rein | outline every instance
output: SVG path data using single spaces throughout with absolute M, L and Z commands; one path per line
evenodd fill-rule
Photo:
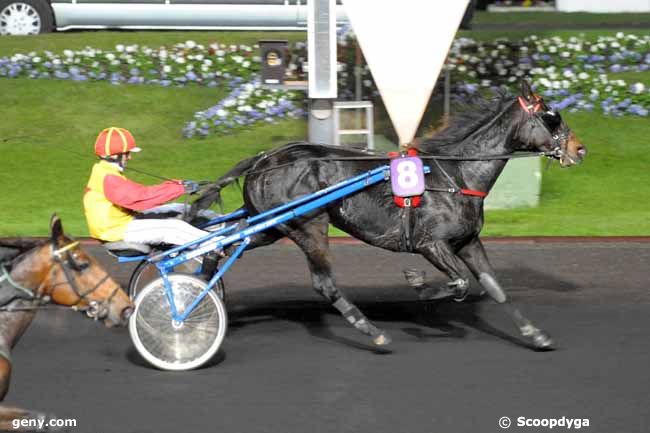
M 554 151 L 540 152 L 525 152 L 502 155 L 467 156 L 445 155 L 435 155 L 418 149 L 420 159 L 424 160 L 441 161 L 478 161 L 501 160 L 505 160 L 521 158 L 542 157 L 555 157 L 556 155 Z M 387 156 L 374 154 L 367 156 L 335 157 L 318 157 L 302 159 L 299 162 L 338 161 L 387 161 L 391 159 Z M 290 166 L 295 166 L 295 161 L 258 170 L 252 170 L 242 173 L 242 176 L 255 175 Z

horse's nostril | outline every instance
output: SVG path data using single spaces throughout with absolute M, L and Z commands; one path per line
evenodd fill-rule
M 121 315 L 122 319 L 125 321 L 127 321 L 130 317 L 132 314 L 134 310 L 132 307 L 128 307 L 124 309 L 123 308 Z
M 583 157 L 585 156 L 587 152 L 586 148 L 582 147 L 579 147 L 577 151 L 578 156 Z

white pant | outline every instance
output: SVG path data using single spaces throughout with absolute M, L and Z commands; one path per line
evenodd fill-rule
M 124 241 L 152 245 L 162 244 L 181 245 L 185 244 L 207 235 L 210 232 L 199 229 L 180 219 L 172 218 L 165 218 L 161 219 L 151 218 L 144 218 L 142 219 L 134 219 L 128 225 L 124 237 Z M 185 206 L 179 202 L 153 208 L 144 213 L 150 215 L 158 213 L 169 212 L 177 212 L 181 214 Z M 219 215 L 211 211 L 207 214 L 201 215 L 212 219 Z M 221 237 L 209 240 L 214 242 Z
M 150 245 L 163 244 L 182 245 L 207 235 L 209 232 L 204 231 L 193 226 L 188 223 L 181 220 L 173 219 L 134 219 L 128 225 L 124 237 L 124 241 L 128 242 L 148 244 Z

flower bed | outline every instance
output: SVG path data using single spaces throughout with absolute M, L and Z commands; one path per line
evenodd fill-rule
M 290 118 L 297 118 L 304 115 L 304 111 L 301 107 L 304 96 L 294 92 L 286 92 L 274 89 L 270 90 L 262 88 L 259 78 L 246 82 L 240 79 L 235 79 L 231 84 L 231 91 L 228 96 L 217 104 L 205 110 L 195 113 L 194 119 L 186 124 L 183 130 L 183 135 L 188 138 L 195 136 L 205 137 L 212 133 L 227 133 L 244 129 L 258 122 L 273 122 L 277 119 Z
M 20 54 L 0 58 L 0 77 L 27 77 L 35 79 L 58 79 L 80 81 L 108 81 L 114 84 L 144 84 L 164 86 L 228 86 L 230 94 L 215 105 L 195 114 L 194 119 L 186 123 L 183 133 L 187 137 L 226 133 L 248 127 L 258 122 L 268 122 L 287 117 L 296 117 L 304 114 L 304 93 L 266 90 L 259 83 L 260 60 L 257 46 L 212 44 L 203 45 L 188 41 L 171 47 L 150 48 L 136 45 L 117 45 L 115 50 L 107 51 L 88 47 L 80 51 L 64 50 L 61 55 L 50 52 Z M 490 88 L 515 85 L 521 77 L 530 77 L 536 90 L 558 109 L 579 110 L 600 110 L 606 114 L 647 116 L 650 109 L 650 90 L 642 82 L 629 83 L 615 76 L 621 72 L 650 72 L 650 36 L 638 37 L 634 35 L 620 33 L 613 37 L 601 37 L 593 41 L 578 36 L 565 40 L 559 37 L 541 38 L 533 35 L 518 41 L 500 39 L 490 42 L 481 42 L 467 38 L 458 38 L 453 42 L 446 67 L 452 71 L 454 94 L 461 97 Z M 352 99 L 355 93 L 354 84 L 355 52 L 354 35 L 345 28 L 339 35 L 339 99 Z M 290 73 L 305 72 L 306 44 L 298 43 L 292 49 L 292 62 L 288 68 Z M 367 64 L 360 66 L 364 97 L 379 97 Z
M 247 79 L 259 71 L 260 58 L 255 55 L 257 48 L 244 45 L 226 45 L 215 43 L 204 46 L 191 40 L 171 47 L 161 47 L 154 49 L 145 46 L 131 45 L 117 45 L 115 50 L 107 51 L 88 47 L 79 51 L 64 50 L 62 54 L 57 54 L 47 51 L 40 53 L 16 54 L 10 58 L 6 57 L 0 58 L 0 76 L 12 78 L 21 77 L 83 81 L 109 81 L 114 84 L 154 84 L 164 86 L 177 85 L 181 86 L 191 83 L 212 87 L 235 77 Z

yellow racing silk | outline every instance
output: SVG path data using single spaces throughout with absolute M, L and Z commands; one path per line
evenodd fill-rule
M 104 190 L 104 180 L 106 176 L 117 176 L 126 180 L 126 178 L 121 172 L 118 167 L 106 161 L 102 160 L 94 165 L 84 195 L 83 200 L 85 215 L 91 237 L 106 241 L 115 241 L 122 240 L 128 224 L 133 220 L 135 212 L 129 210 L 116 205 L 107 199 Z

